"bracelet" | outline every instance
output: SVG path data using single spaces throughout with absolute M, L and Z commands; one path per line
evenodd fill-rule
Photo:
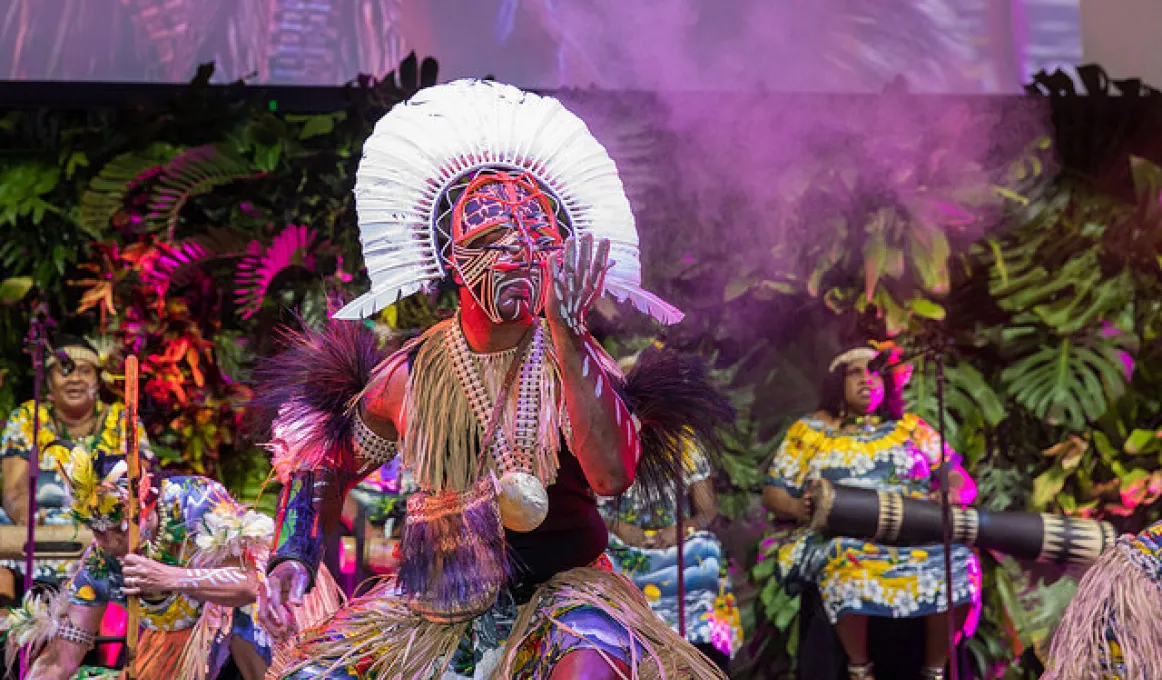
M 95 647 L 96 633 L 84 630 L 76 626 L 70 621 L 66 620 L 58 629 L 55 638 L 78 645 L 87 650 L 89 650 Z
M 361 414 L 356 414 L 353 437 L 357 457 L 363 460 L 381 465 L 385 464 L 395 458 L 398 452 L 398 442 L 390 440 L 376 433 L 365 423 Z

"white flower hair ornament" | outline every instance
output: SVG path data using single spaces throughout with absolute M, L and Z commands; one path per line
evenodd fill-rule
M 274 534 L 273 520 L 266 515 L 252 510 L 246 510 L 231 503 L 224 503 L 204 515 L 195 539 L 196 551 L 191 560 L 191 565 L 198 568 L 220 566 L 228 562 L 238 560 L 251 565 L 265 566 Z
M 574 237 L 591 235 L 595 241 L 609 240 L 612 266 L 605 278 L 605 292 L 668 325 L 683 319 L 681 311 L 641 287 L 639 244 L 633 213 L 614 162 L 584 122 L 556 100 L 491 81 L 460 80 L 422 90 L 409 100 L 392 108 L 376 125 L 366 144 L 356 177 L 355 194 L 364 261 L 372 283 L 372 289 L 335 313 L 337 319 L 363 319 L 415 292 L 429 291 L 449 274 L 450 247 L 441 214 L 451 188 L 473 173 L 492 168 L 533 177 L 561 211 L 564 231 Z

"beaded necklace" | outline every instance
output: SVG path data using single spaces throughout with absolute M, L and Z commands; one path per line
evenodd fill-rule
M 540 382 L 544 379 L 544 327 L 537 321 L 527 356 L 521 365 L 517 386 L 517 402 L 511 443 L 503 427 L 497 426 L 488 451 L 503 473 L 514 472 L 534 473 L 535 468 L 541 400 Z M 461 387 L 477 421 L 487 429 L 494 409 L 494 403 L 487 390 L 478 364 L 469 347 L 457 316 L 445 336 L 445 343 L 457 381 Z M 481 468 L 488 455 L 482 455 L 480 462 Z M 505 357 L 508 351 L 490 356 Z M 521 357 L 514 356 L 511 361 L 522 361 Z

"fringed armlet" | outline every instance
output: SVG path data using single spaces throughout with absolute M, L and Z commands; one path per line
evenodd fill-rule
M 719 429 L 730 425 L 734 419 L 734 410 L 729 401 L 710 381 L 707 370 L 699 358 L 664 348 L 645 350 L 627 376 L 621 392 L 629 410 L 639 420 L 642 451 L 637 470 L 635 492 L 648 504 L 665 503 L 672 499 L 677 481 L 683 478 L 685 455 L 692 441 L 712 461 L 720 460 L 722 447 Z

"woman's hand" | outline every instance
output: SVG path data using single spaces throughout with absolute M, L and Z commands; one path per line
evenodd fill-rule
M 127 596 L 155 595 L 165 593 L 175 589 L 175 580 L 172 568 L 151 559 L 135 554 L 129 554 L 121 559 L 125 586 L 122 592 Z
M 806 522 L 812 518 L 814 507 L 812 500 L 808 495 L 794 500 L 794 512 L 797 519 Z
M 666 549 L 677 545 L 679 538 L 677 527 L 676 525 L 671 525 L 658 531 L 655 538 L 653 547 L 660 549 Z
M 611 527 L 611 531 L 625 544 L 632 547 L 653 547 L 649 544 L 653 541 L 647 535 L 645 531 L 636 525 L 622 521 L 615 521 Z

